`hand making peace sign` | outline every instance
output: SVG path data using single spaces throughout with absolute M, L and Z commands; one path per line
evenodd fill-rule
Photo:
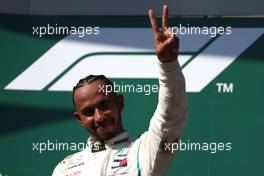
M 157 56 L 160 61 L 164 63 L 171 62 L 177 59 L 178 55 L 179 45 L 179 39 L 172 34 L 172 32 L 171 28 L 168 28 L 168 6 L 166 5 L 163 6 L 162 25 L 162 31 L 160 31 L 159 27 L 156 20 L 155 12 L 151 9 L 149 11 L 149 16 L 152 27 L 153 28 L 154 38 L 155 47 Z

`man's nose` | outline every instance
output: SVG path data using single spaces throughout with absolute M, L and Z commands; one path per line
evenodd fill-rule
M 106 117 L 104 112 L 98 108 L 96 108 L 95 111 L 95 121 L 101 123 L 99 122 L 103 122 L 105 120 L 105 116 Z

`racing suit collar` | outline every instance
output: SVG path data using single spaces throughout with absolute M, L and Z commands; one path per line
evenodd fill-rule
M 102 148 L 97 151 L 100 151 L 105 150 L 109 148 L 114 148 L 112 147 L 118 146 L 124 143 L 130 142 L 131 140 L 129 133 L 126 131 L 123 132 L 112 138 L 108 140 L 101 141 L 92 141 L 90 136 L 87 141 L 87 143 L 89 148 L 91 148 L 92 152 L 94 152 L 93 147 L 94 143 L 97 142 L 97 143 L 100 142 L 101 146 L 99 147 Z

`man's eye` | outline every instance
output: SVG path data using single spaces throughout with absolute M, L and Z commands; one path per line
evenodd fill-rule
M 94 112 L 94 110 L 88 110 L 90 109 L 86 110 L 82 113 L 86 116 L 92 116 Z
M 105 102 L 100 105 L 100 109 L 104 111 L 108 110 L 110 107 L 110 102 Z

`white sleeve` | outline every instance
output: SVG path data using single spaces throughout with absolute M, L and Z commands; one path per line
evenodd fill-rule
M 142 135 L 141 139 L 140 149 L 140 153 L 141 157 L 139 157 L 143 169 L 150 171 L 154 175 L 162 175 L 169 165 L 173 154 L 169 151 L 164 151 L 164 143 L 173 143 L 178 141 L 182 134 L 188 111 L 187 99 L 185 87 L 185 82 L 184 77 L 181 71 L 178 61 L 167 63 L 163 63 L 159 62 L 159 84 L 160 86 L 159 91 L 158 104 L 155 112 L 151 120 L 149 128 L 147 132 Z

